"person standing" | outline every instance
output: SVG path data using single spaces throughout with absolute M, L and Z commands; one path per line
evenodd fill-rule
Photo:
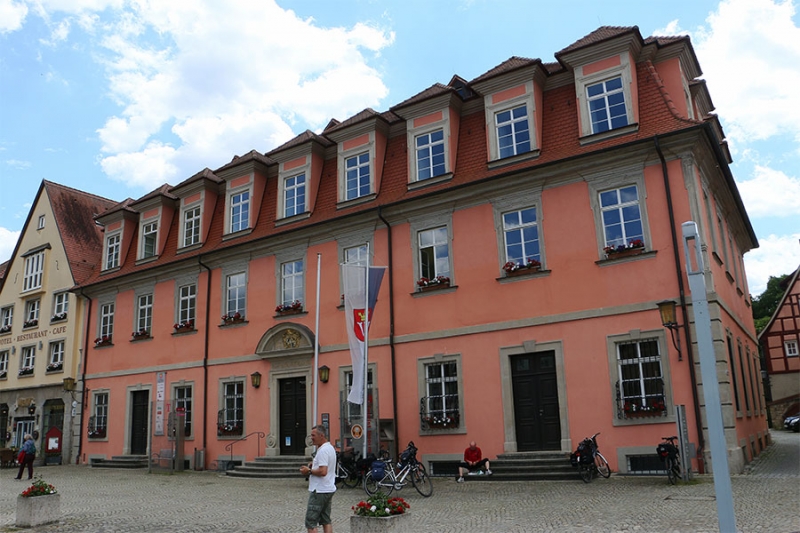
M 471 441 L 464 453 L 464 461 L 459 466 L 459 476 L 456 481 L 460 483 L 464 481 L 464 476 L 466 472 L 475 472 L 484 473 L 487 475 L 492 475 L 488 459 L 482 457 L 482 450 L 477 446 L 475 441 Z
M 15 479 L 21 481 L 23 472 L 26 466 L 28 470 L 28 478 L 29 480 L 33 478 L 33 462 L 35 458 L 36 448 L 32 434 L 24 434 L 24 443 L 19 451 L 24 452 L 24 457 L 20 463 L 19 472 Z
M 305 525 L 309 533 L 317 533 L 317 525 L 322 525 L 323 533 L 333 533 L 331 516 L 332 498 L 336 490 L 335 482 L 336 464 L 336 451 L 329 441 L 325 426 L 319 425 L 312 428 L 311 435 L 312 443 L 318 448 L 311 464 L 300 468 L 300 473 L 309 478 L 309 496 L 305 520 Z

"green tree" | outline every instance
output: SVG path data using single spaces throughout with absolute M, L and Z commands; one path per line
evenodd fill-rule
M 752 308 L 753 316 L 757 333 L 760 333 L 767 324 L 775 311 L 785 291 L 780 284 L 789 277 L 789 273 L 778 277 L 770 276 L 765 291 L 758 296 L 752 299 Z

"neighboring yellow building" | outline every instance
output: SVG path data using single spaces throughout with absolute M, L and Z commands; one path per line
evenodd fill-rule
M 0 448 L 20 446 L 25 433 L 34 434 L 37 447 L 37 463 L 68 463 L 77 456 L 80 445 L 80 423 L 82 400 L 80 392 L 65 391 L 64 378 L 79 381 L 85 313 L 83 300 L 68 292 L 90 276 L 102 248 L 102 231 L 93 223 L 93 216 L 113 206 L 115 202 L 43 180 L 11 258 L 5 265 L 4 275 L 0 277 Z

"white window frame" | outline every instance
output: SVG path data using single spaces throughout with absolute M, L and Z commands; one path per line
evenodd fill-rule
M 99 327 L 99 337 L 107 337 L 113 340 L 114 324 L 115 303 L 105 303 L 100 306 L 98 323 Z
M 152 258 L 158 256 L 158 227 L 159 225 L 157 220 L 143 221 L 141 227 L 141 240 L 140 259 Z
M 117 233 L 110 234 L 106 236 L 105 244 L 104 263 L 104 270 L 107 270 L 119 267 L 120 265 L 121 237 L 121 232 L 115 232 Z
M 40 299 L 36 298 L 31 300 L 26 301 L 25 308 L 25 318 L 24 323 L 30 323 L 36 321 L 38 326 L 41 304 Z M 33 326 L 27 326 L 30 327 L 35 327 Z
M 182 237 L 183 247 L 188 247 L 197 244 L 201 242 L 201 233 L 202 209 L 200 204 L 194 204 L 184 208 L 182 219 L 182 223 L 183 239 Z
M 149 335 L 152 329 L 153 309 L 153 296 L 152 292 L 147 294 L 139 295 L 137 299 L 136 319 L 135 332 L 139 332 L 146 331 Z
M 69 306 L 69 292 L 62 292 L 54 295 L 53 312 L 53 317 L 63 314 L 66 315 L 68 314 Z
M 230 424 L 235 425 L 239 424 L 241 428 L 241 435 L 245 435 L 245 381 L 242 379 L 227 380 L 222 382 L 221 391 L 221 409 L 223 412 L 223 418 L 222 422 L 226 425 Z M 237 435 L 230 435 L 232 437 L 236 439 Z M 228 404 L 232 401 L 232 405 Z
M 283 262 L 280 267 L 281 277 L 280 305 L 287 306 L 297 301 L 305 303 L 304 289 L 305 283 L 305 260 L 301 258 L 290 261 Z
M 628 104 L 625 100 L 625 93 L 623 85 L 624 81 L 621 75 L 615 76 L 586 85 L 585 89 L 587 92 L 586 98 L 589 109 L 589 115 L 593 134 L 603 133 L 625 127 L 629 125 L 628 116 Z M 613 115 L 611 114 L 621 105 L 610 101 L 618 95 L 623 99 L 622 103 L 625 113 Z M 594 121 L 594 112 L 603 111 L 605 118 L 602 120 Z M 588 92 L 594 88 L 599 88 L 601 92 L 591 95 Z M 614 125 L 614 122 L 624 118 L 625 123 Z M 617 84 L 618 81 L 620 87 L 608 87 L 612 83 Z M 602 105 L 593 110 L 593 105 L 600 102 Z
M 413 127 L 414 119 L 408 119 L 407 124 L 408 162 L 408 176 L 409 186 L 417 183 L 422 184 L 435 183 L 450 178 L 452 175 L 450 147 L 450 143 L 452 134 L 451 130 L 452 124 L 450 120 L 450 108 L 444 108 L 440 110 L 442 114 L 442 118 L 433 122 L 417 127 Z M 438 130 L 443 130 L 444 160 L 445 168 L 442 174 L 423 179 L 419 179 L 416 139 L 421 136 L 430 134 Z
M 40 230 L 45 228 L 45 222 L 46 218 L 44 214 L 43 214 L 38 217 L 38 222 L 37 229 Z
M 0 374 L 5 374 L 7 378 L 10 353 L 9 350 L 0 351 Z
M 14 306 L 11 305 L 0 308 L 0 327 L 10 329 L 13 325 L 13 318 Z
M 494 117 L 495 142 L 497 143 L 497 152 L 499 160 L 527 153 L 532 150 L 532 124 L 527 102 L 522 102 L 517 105 L 495 112 Z M 504 147 L 501 146 L 501 140 L 509 136 L 500 134 L 500 129 L 510 125 L 511 131 L 511 143 L 510 147 L 511 153 L 503 154 Z M 527 141 L 518 141 L 517 137 L 523 131 L 527 131 L 528 137 Z M 499 123 L 501 114 L 509 113 L 509 119 Z M 523 115 L 514 117 L 516 112 L 524 107 Z M 520 125 L 524 122 L 526 126 L 525 130 L 520 129 Z M 524 149 L 524 143 L 528 143 L 528 148 Z
M 800 356 L 800 352 L 798 349 L 798 342 L 795 338 L 790 340 L 784 340 L 784 352 L 787 357 L 796 357 Z
M 30 369 L 34 369 L 35 365 L 36 353 L 36 345 L 30 345 L 21 347 L 20 366 L 20 370 Z
M 649 250 L 651 246 L 647 209 L 647 193 L 641 168 L 637 169 L 629 168 L 620 168 L 615 171 L 597 175 L 593 177 L 587 177 L 590 196 L 590 202 L 595 218 L 596 233 L 599 259 L 607 259 L 604 249 L 607 245 L 605 229 L 600 202 L 600 194 L 606 191 L 636 185 L 640 215 L 645 249 Z
M 630 55 L 623 52 L 620 56 L 620 64 L 614 67 L 606 69 L 585 76 L 581 75 L 584 69 L 580 68 L 580 74 L 576 70 L 575 80 L 581 126 L 581 136 L 585 137 L 593 135 L 604 136 L 605 134 L 612 135 L 628 132 L 635 124 L 634 106 L 637 105 L 633 100 L 631 89 L 632 81 L 632 69 Z M 624 97 L 626 110 L 627 126 L 608 130 L 603 132 L 595 133 L 592 128 L 592 124 L 586 87 L 621 76 L 622 90 Z
M 93 430 L 97 430 L 99 428 L 105 428 L 107 436 L 108 424 L 108 418 L 110 395 L 109 391 L 104 391 L 100 392 L 95 392 L 93 396 L 93 408 L 94 426 Z
M 232 191 L 229 195 L 229 219 L 228 233 L 234 233 L 245 230 L 250 228 L 250 221 L 252 192 L 249 187 Z
M 194 321 L 196 318 L 196 308 L 197 288 L 197 284 L 188 284 L 179 287 L 178 292 L 179 301 L 177 323 L 186 322 L 190 320 Z
M 367 266 L 368 262 L 368 246 L 366 242 L 365 243 L 349 247 L 343 249 L 343 263 L 345 264 L 359 266 Z
M 419 274 L 418 279 L 425 277 L 432 280 L 438 276 L 444 276 L 452 279 L 452 260 L 451 239 L 449 229 L 447 225 L 441 225 L 417 231 L 416 238 L 417 257 Z M 445 245 L 447 252 L 447 270 L 441 269 L 437 257 L 437 249 Z M 433 268 L 433 272 L 426 272 L 423 263 L 424 263 L 423 250 L 432 249 Z M 422 242 L 423 234 L 429 234 L 433 237 L 430 245 L 423 248 Z
M 446 146 L 447 136 L 443 128 L 438 128 L 430 131 L 419 133 L 414 137 L 414 150 L 415 174 L 417 181 L 426 181 L 447 174 L 447 153 Z M 420 164 L 423 159 L 430 159 L 430 164 L 425 170 L 431 174 L 425 177 L 421 176 L 422 170 Z M 432 152 L 441 145 L 441 157 L 444 159 L 441 164 L 434 164 L 434 158 L 440 155 Z M 419 145 L 420 140 L 423 136 L 429 138 L 425 144 Z M 434 140 L 433 141 L 432 137 L 440 132 L 443 138 Z M 427 156 L 420 157 L 419 151 L 423 149 L 427 152 Z M 434 169 L 442 166 L 442 171 L 438 173 L 434 173 Z
M 447 413 L 458 412 L 458 425 L 453 427 L 445 428 L 430 427 L 426 429 L 422 429 L 422 420 L 420 420 L 420 434 L 429 434 L 447 432 L 460 433 L 465 430 L 463 367 L 460 354 L 438 354 L 432 357 L 426 357 L 418 359 L 417 367 L 418 381 L 418 391 L 420 399 L 438 395 L 430 394 L 434 385 L 442 383 L 441 389 L 444 397 L 440 409 L 437 407 L 432 410 L 436 413 Z M 442 371 L 445 365 L 455 365 L 456 376 L 444 376 L 440 374 L 441 378 L 429 378 L 428 370 L 431 365 L 438 365 Z M 447 392 L 447 383 L 457 388 L 455 392 Z M 425 411 L 430 417 L 432 412 L 430 402 Z M 446 400 L 449 395 L 451 400 Z
M 609 246 L 614 246 L 627 245 L 636 240 L 641 240 L 646 243 L 644 236 L 644 228 L 642 212 L 642 202 L 640 193 L 636 184 L 631 184 L 600 191 L 598 195 L 598 203 L 601 214 L 602 229 L 604 242 L 604 247 Z M 618 212 L 620 220 L 619 224 L 622 233 L 622 237 L 609 240 L 608 233 L 608 227 L 606 224 L 605 213 Z M 641 229 L 641 234 L 632 233 L 628 234 L 626 226 L 634 221 L 635 219 L 625 220 L 625 212 L 628 208 L 636 206 L 639 214 L 638 223 Z M 636 193 L 636 201 L 622 201 L 622 191 L 634 189 Z M 603 205 L 603 196 L 613 193 L 615 193 L 617 203 L 606 206 Z
M 526 207 L 507 211 L 501 214 L 503 239 L 503 248 L 505 256 L 504 264 L 511 261 L 524 266 L 529 258 L 542 262 L 541 243 L 542 240 L 538 222 L 539 212 L 538 206 L 533 205 Z M 521 240 L 522 256 L 512 258 L 509 253 L 509 244 L 508 242 L 509 234 L 513 232 L 519 232 L 522 236 L 527 228 L 534 228 L 536 232 L 535 244 L 530 244 L 536 248 L 530 252 L 526 246 L 526 241 Z M 532 222 L 522 222 L 513 227 L 508 227 L 507 215 L 517 214 L 517 220 L 521 220 L 522 213 L 531 211 L 533 209 L 534 219 Z
M 247 275 L 245 271 L 242 271 L 229 274 L 225 277 L 225 314 L 232 316 L 238 312 L 242 317 L 246 317 L 247 297 Z M 242 305 L 238 305 L 241 301 Z
M 173 405 L 175 409 L 182 408 L 184 409 L 184 422 L 189 431 L 185 436 L 190 439 L 193 435 L 193 393 L 194 385 L 187 383 L 181 383 L 179 384 L 173 384 L 172 391 Z
M 64 360 L 65 340 L 60 340 L 58 341 L 54 341 L 49 343 L 49 365 L 54 365 L 61 364 L 63 367 Z
M 489 152 L 488 156 L 489 162 L 503 160 L 503 164 L 536 156 L 539 152 L 538 138 L 534 118 L 536 108 L 534 97 L 535 86 L 533 81 L 526 81 L 524 85 L 524 93 L 517 96 L 494 103 L 495 93 L 487 94 L 484 98 L 486 129 L 489 138 L 488 147 Z M 526 105 L 526 116 L 528 123 L 530 150 L 526 152 L 519 152 L 514 155 L 501 158 L 500 154 L 497 118 L 498 114 Z
M 308 189 L 308 172 L 301 172 L 299 173 L 293 173 L 292 175 L 285 177 L 281 180 L 282 218 L 289 218 L 303 214 L 307 211 Z M 292 214 L 289 211 L 288 202 L 290 193 L 293 194 L 294 205 Z M 302 204 L 299 208 L 297 202 L 298 195 L 298 191 L 302 191 Z M 300 178 L 302 178 L 302 184 L 297 183 Z M 294 180 L 292 185 L 287 184 L 292 180 Z
M 374 181 L 372 168 L 373 162 L 371 154 L 369 150 L 364 151 L 361 146 L 361 152 L 353 155 L 344 157 L 344 188 L 343 201 L 348 201 L 355 200 L 370 195 L 374 190 Z M 350 189 L 351 173 L 355 173 L 355 193 L 351 198 L 349 195 Z M 364 171 L 366 172 L 367 184 L 367 190 L 363 193 L 361 183 Z M 350 163 L 355 160 L 354 166 L 350 167 Z M 361 161 L 366 156 L 366 162 Z
M 42 287 L 45 257 L 45 251 L 42 250 L 25 258 L 23 285 L 23 292 L 34 290 Z

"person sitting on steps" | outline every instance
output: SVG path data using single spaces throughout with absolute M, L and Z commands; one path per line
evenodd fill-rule
M 468 448 L 464 452 L 464 461 L 460 463 L 458 471 L 460 472 L 456 482 L 460 483 L 464 482 L 464 475 L 468 472 L 472 475 L 473 473 L 491 475 L 489 460 L 486 458 L 482 458 L 482 454 L 481 449 L 477 446 L 475 441 L 471 441 Z

